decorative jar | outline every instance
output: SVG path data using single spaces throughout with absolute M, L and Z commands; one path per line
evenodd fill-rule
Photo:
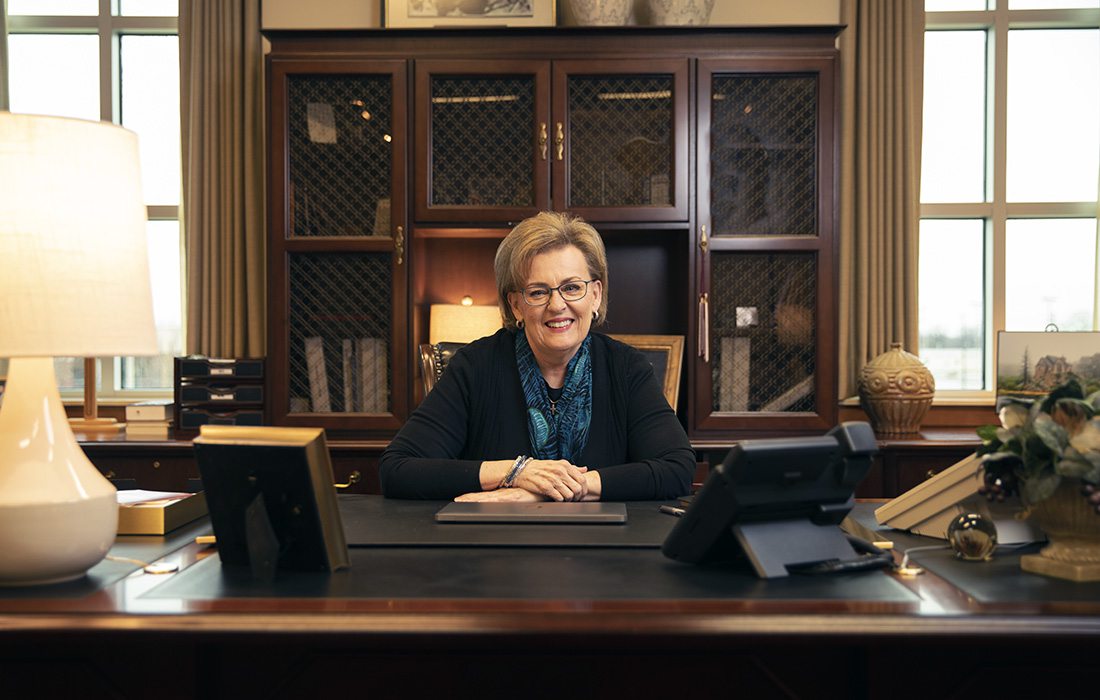
M 935 382 L 931 373 L 916 356 L 903 350 L 900 343 L 893 343 L 890 350 L 876 357 L 863 368 L 859 381 L 860 405 L 867 414 L 876 432 L 887 435 L 901 435 L 917 433 L 924 417 L 931 405 L 935 390 Z
M 623 26 L 627 24 L 633 4 L 633 0 L 564 0 L 564 7 L 566 11 L 566 16 L 571 18 L 573 24 L 581 26 Z
M 715 0 L 648 0 L 649 20 L 651 25 L 707 25 Z

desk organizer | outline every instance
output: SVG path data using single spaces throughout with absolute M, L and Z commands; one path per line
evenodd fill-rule
M 197 435 L 202 425 L 233 425 L 256 426 L 267 424 L 264 409 L 264 359 L 222 359 L 191 356 L 175 358 L 175 414 L 176 436 L 185 438 Z

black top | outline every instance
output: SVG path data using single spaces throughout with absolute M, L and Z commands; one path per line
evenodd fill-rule
M 532 452 L 526 417 L 526 403 L 517 367 L 513 331 L 502 329 L 492 336 L 470 343 L 455 354 L 434 389 L 428 394 L 380 457 L 381 490 L 387 497 L 441 499 L 481 490 L 479 472 L 482 461 L 508 459 Z M 601 472 L 601 500 L 664 500 L 688 494 L 696 460 L 683 428 L 666 401 L 648 360 L 635 348 L 595 332 L 590 347 L 593 374 L 592 413 L 587 445 L 574 463 Z

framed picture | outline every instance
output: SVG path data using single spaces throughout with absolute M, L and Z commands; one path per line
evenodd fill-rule
M 631 345 L 639 350 L 650 360 L 657 378 L 662 385 L 664 394 L 671 407 L 675 410 L 677 406 L 680 382 L 684 337 L 677 335 L 636 335 L 610 334 L 611 337 L 621 342 Z
M 389 28 L 428 28 L 432 27 L 465 28 L 492 26 L 536 27 L 550 27 L 555 25 L 555 0 L 385 0 L 385 26 Z
M 263 427 L 202 425 L 200 436 L 193 441 L 195 459 L 201 476 L 222 565 L 233 568 L 251 568 L 254 578 L 270 581 L 277 569 L 331 572 L 349 567 L 347 545 L 337 502 L 329 451 L 322 428 Z
M 1044 396 L 1072 376 L 1078 379 L 1086 395 L 1100 389 L 1100 332 L 1087 331 L 1073 332 L 1015 332 L 999 331 L 998 338 L 996 379 L 996 397 L 1035 398 Z

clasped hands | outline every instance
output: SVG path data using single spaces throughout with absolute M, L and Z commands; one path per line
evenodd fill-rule
M 531 459 L 514 481 L 512 487 L 469 493 L 458 496 L 455 501 L 508 502 L 534 502 L 546 500 L 560 501 L 573 501 L 590 500 L 590 478 L 597 476 L 595 472 L 589 473 L 586 467 L 578 467 L 565 460 L 547 460 Z

